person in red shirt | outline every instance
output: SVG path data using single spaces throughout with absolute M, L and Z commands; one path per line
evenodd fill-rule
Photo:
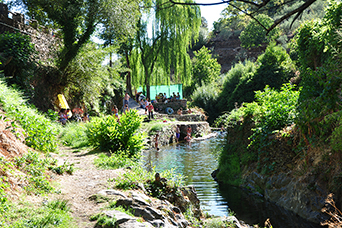
M 153 103 L 149 103 L 148 108 L 147 106 L 149 118 L 150 120 L 151 118 L 154 119 L 153 114 L 154 108 L 152 104 Z

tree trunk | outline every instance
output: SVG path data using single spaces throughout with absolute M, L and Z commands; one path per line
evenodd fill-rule
M 131 87 L 132 82 L 131 73 L 129 70 L 126 76 L 126 92 L 128 92 L 129 93 L 131 97 L 133 97 L 132 90 L 132 85 Z M 127 51 L 125 51 L 126 62 L 128 70 L 129 69 L 131 69 L 130 66 L 130 64 Z
M 150 80 L 149 82 L 150 76 L 146 70 L 145 71 L 145 79 L 146 93 L 146 98 L 148 98 L 151 102 L 150 97 Z

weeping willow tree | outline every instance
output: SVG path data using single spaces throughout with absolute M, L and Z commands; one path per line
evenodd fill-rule
M 201 15 L 199 6 L 195 5 L 175 5 L 166 0 L 155 0 L 154 5 L 156 6 L 148 12 L 148 16 L 142 16 L 139 21 L 135 47 L 132 51 L 131 57 L 133 81 L 134 86 L 141 85 L 146 87 L 146 94 L 149 99 L 150 96 L 150 84 L 170 83 L 170 80 L 179 83 L 189 84 L 191 77 L 191 63 L 188 51 L 193 37 L 197 37 L 201 23 Z M 148 31 L 148 26 L 147 22 L 152 18 L 152 31 Z M 190 3 L 193 0 L 186 0 Z

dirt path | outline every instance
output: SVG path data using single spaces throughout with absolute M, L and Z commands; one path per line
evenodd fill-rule
M 96 156 L 95 152 L 83 151 L 78 152 L 69 148 L 63 147 L 58 155 L 54 155 L 62 165 L 64 161 L 74 164 L 75 172 L 71 175 L 65 174 L 56 176 L 56 180 L 57 184 L 56 188 L 62 192 L 54 196 L 54 197 L 68 200 L 71 206 L 72 215 L 78 228 L 94 228 L 95 223 L 89 221 L 90 216 L 98 213 L 103 206 L 103 204 L 97 204 L 88 198 L 101 190 L 109 188 L 107 181 L 110 178 L 118 177 L 123 171 L 122 169 L 114 170 L 99 170 L 94 166 L 93 161 Z

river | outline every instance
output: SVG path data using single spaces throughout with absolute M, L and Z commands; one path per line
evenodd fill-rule
M 274 228 L 292 228 L 296 227 L 305 228 L 314 228 L 322 227 L 317 224 L 313 224 L 288 211 L 285 210 L 265 200 L 261 197 L 250 194 L 237 187 L 226 185 L 219 186 L 211 177 L 211 172 L 217 168 L 220 148 L 222 148 L 224 140 L 224 134 L 207 140 L 192 142 L 190 145 L 185 143 L 172 144 L 168 146 L 162 147 L 159 152 L 153 149 L 145 152 L 144 159 L 147 169 L 151 169 L 151 163 L 153 167 L 154 165 L 157 172 L 165 170 L 175 169 L 176 172 L 185 176 L 185 185 L 194 185 L 201 203 L 201 208 L 203 211 L 216 216 L 227 216 L 231 210 L 237 218 L 249 224 L 256 224 L 263 225 L 264 221 L 269 218 Z

